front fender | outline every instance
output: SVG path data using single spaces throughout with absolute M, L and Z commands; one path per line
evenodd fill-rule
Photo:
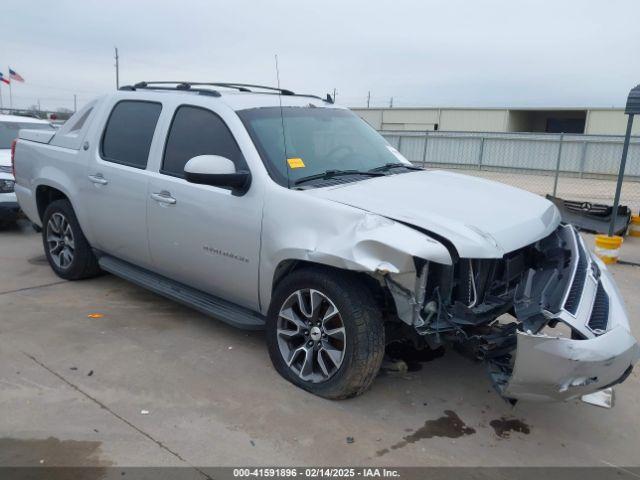
M 260 275 L 260 289 L 261 309 L 265 314 L 268 309 L 273 287 L 274 274 L 281 263 L 293 260 L 301 260 L 353 271 L 368 272 L 384 271 L 394 274 L 415 272 L 414 256 L 444 264 L 451 264 L 452 260 L 446 247 L 439 242 L 410 227 L 384 217 L 352 207 L 306 195 L 302 192 L 286 191 L 268 199 L 265 205 Z M 290 195 L 296 196 L 291 200 Z

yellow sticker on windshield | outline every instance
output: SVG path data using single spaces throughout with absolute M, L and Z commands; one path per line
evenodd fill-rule
M 288 158 L 287 160 L 288 164 L 291 169 L 303 168 L 306 166 L 301 158 Z

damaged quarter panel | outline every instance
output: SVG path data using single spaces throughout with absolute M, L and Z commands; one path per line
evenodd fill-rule
M 277 187 L 268 194 L 264 205 L 260 281 L 261 310 L 266 313 L 271 295 L 274 277 L 278 267 L 289 260 L 301 260 L 349 270 L 373 273 L 379 271 L 397 274 L 409 273 L 408 277 L 415 278 L 414 257 L 430 260 L 441 264 L 450 265 L 452 261 L 449 252 L 442 244 L 418 231 L 388 218 L 310 195 L 310 191 L 293 191 Z

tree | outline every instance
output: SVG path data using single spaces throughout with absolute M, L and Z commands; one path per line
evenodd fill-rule
M 57 119 L 62 120 L 66 120 L 72 116 L 74 112 L 71 110 L 67 108 L 63 107 L 58 107 L 56 110 L 56 115 Z
M 27 113 L 30 115 L 35 117 L 39 117 L 39 110 L 38 105 L 34 104 L 29 107 L 28 106 Z

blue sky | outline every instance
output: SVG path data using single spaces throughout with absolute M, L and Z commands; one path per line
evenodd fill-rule
M 297 91 L 321 94 L 337 89 L 339 103 L 361 107 L 371 90 L 372 106 L 387 105 L 392 95 L 396 106 L 622 106 L 630 88 L 640 82 L 640 31 L 637 27 L 640 7 L 638 0 L 555 0 L 339 1 L 306 2 L 298 0 L 251 1 L 239 0 L 221 2 L 200 0 L 166 1 L 23 0 L 4 4 L 0 25 L 3 37 L 0 71 L 6 72 L 8 64 L 28 81 L 13 87 L 14 106 L 26 107 L 40 101 L 43 108 L 72 107 L 75 92 L 79 105 L 115 86 L 113 47 L 118 45 L 121 59 L 121 84 L 153 79 L 275 83 L 274 53 L 279 56 L 282 85 Z M 2 87 L 4 104 L 8 104 L 8 90 Z

